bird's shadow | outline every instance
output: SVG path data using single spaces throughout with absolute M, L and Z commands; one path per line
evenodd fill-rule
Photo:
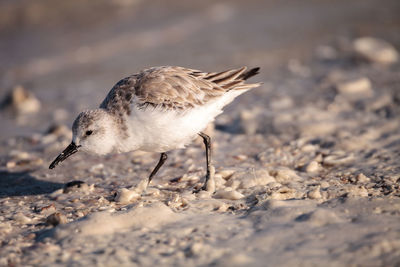
M 0 198 L 3 198 L 13 196 L 23 196 L 34 195 L 47 194 L 52 192 L 63 187 L 63 183 L 58 183 L 46 181 L 39 180 L 34 177 L 27 172 L 18 172 L 0 171 Z

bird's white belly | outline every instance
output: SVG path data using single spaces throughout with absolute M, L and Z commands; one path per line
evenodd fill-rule
M 126 146 L 132 149 L 128 150 L 140 150 L 154 152 L 163 152 L 184 147 L 194 139 L 198 133 L 205 129 L 208 123 L 214 120 L 215 116 L 221 113 L 206 107 L 197 108 L 181 113 L 174 111 L 167 111 L 159 109 L 154 110 L 150 107 L 145 110 L 136 110 L 134 115 L 129 118 L 129 127 L 130 136 L 127 141 Z
M 119 151 L 124 152 L 136 150 L 140 150 L 152 152 L 164 152 L 175 149 L 183 148 L 188 144 L 193 141 L 197 134 L 206 128 L 209 123 L 213 121 L 215 117 L 221 113 L 223 106 L 232 101 L 235 97 L 243 92 L 226 93 L 222 98 L 210 102 L 203 106 L 195 107 L 184 112 L 171 110 L 165 110 L 158 108 L 147 107 L 146 109 L 140 109 L 134 108 L 131 115 L 127 119 L 128 133 L 129 137 L 124 141 L 120 145 Z

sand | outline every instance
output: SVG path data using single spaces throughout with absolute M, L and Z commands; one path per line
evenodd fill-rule
M 329 4 L 301 1 L 302 5 L 262 2 L 198 3 L 154 16 L 163 4 L 131 1 L 117 1 L 108 12 L 117 12 L 103 17 L 118 31 L 104 26 L 96 16 L 77 21 L 78 26 L 65 24 L 53 17 L 55 28 L 39 28 L 39 36 L 61 28 L 75 36 L 86 30 L 77 26 L 93 27 L 93 40 L 83 39 L 78 59 L 72 59 L 78 44 L 58 33 L 41 40 L 17 33 L 8 33 L 4 47 L 10 47 L 18 40 L 32 39 L 32 54 L 26 52 L 12 61 L 9 55 L 3 55 L 5 72 L 1 77 L 3 103 L 0 120 L 3 126 L 0 153 L 0 266 L 322 266 L 396 266 L 400 264 L 400 146 L 399 41 L 391 27 L 400 26 L 398 19 L 376 26 L 370 18 L 371 10 L 391 20 L 398 15 L 398 2 L 389 0 L 385 8 L 372 1 L 338 1 L 334 12 Z M 160 155 L 138 151 L 120 155 L 96 156 L 78 153 L 51 171 L 47 166 L 71 140 L 70 128 L 73 118 L 80 110 L 97 106 L 115 81 L 144 65 L 163 65 L 167 63 L 211 70 L 242 64 L 261 66 L 262 72 L 255 80 L 264 82 L 263 86 L 240 97 L 207 129 L 213 140 L 213 173 L 205 191 L 198 192 L 205 178 L 205 156 L 201 138 L 186 149 L 170 152 L 166 163 L 147 188 L 143 182 L 157 162 Z M 309 10 L 319 11 L 317 18 L 324 22 L 329 35 L 321 34 L 316 24 L 307 19 Z M 262 36 L 255 33 L 273 32 L 271 22 L 281 22 L 280 32 L 288 35 Z M 292 25 L 297 25 L 305 38 L 296 39 L 297 46 L 293 47 Z M 38 103 L 35 110 L 21 109 L 25 101 Z M 13 101 L 9 92 L 14 89 L 24 97 Z M 45 40 L 59 40 L 47 45 L 53 49 L 42 52 Z M 343 31 L 348 28 L 370 30 L 355 34 Z M 228 40 L 215 38 L 227 30 Z M 162 29 L 152 25 L 160 21 L 166 22 Z M 25 31 L 33 31 L 28 24 L 21 24 Z M 136 10 L 135 18 L 126 10 Z M 238 30 L 243 40 L 235 39 Z M 360 3 L 367 9 L 360 12 Z M 136 26 L 139 21 L 147 25 Z M 193 39 L 197 34 L 203 39 Z

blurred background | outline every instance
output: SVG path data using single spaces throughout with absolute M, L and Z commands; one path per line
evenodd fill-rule
M 268 101 L 268 90 L 275 90 L 277 86 L 269 86 L 269 82 L 279 83 L 285 76 L 285 70 L 296 69 L 299 73 L 308 74 L 300 68 L 314 58 L 317 53 L 335 57 L 335 51 L 322 45 L 331 43 L 343 49 L 350 40 L 360 36 L 373 36 L 384 39 L 395 46 L 400 47 L 400 1 L 396 0 L 309 0 L 275 1 L 271 0 L 225 1 L 175 1 L 105 0 L 94 1 L 84 0 L 74 1 L 30 0 L 2 0 L 0 4 L 0 95 L 3 109 L 10 100 L 9 92 L 17 90 L 15 98 L 26 98 L 27 91 L 34 95 L 34 100 L 25 105 L 24 116 L 17 116 L 12 112 L 1 112 L 0 119 L 2 125 L 1 138 L 43 131 L 53 122 L 70 125 L 76 114 L 82 109 L 96 107 L 111 87 L 120 79 L 147 67 L 163 65 L 176 65 L 209 71 L 217 71 L 244 65 L 261 67 L 262 71 L 258 79 L 267 83 L 252 96 L 242 96 L 249 101 Z

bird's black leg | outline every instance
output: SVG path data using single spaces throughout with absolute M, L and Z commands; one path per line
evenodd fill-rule
M 151 173 L 148 180 L 148 182 L 149 184 L 156 173 L 157 173 L 160 168 L 164 163 L 167 159 L 168 158 L 166 153 L 161 153 L 161 155 L 158 163 Z
M 211 157 L 211 138 L 207 135 L 202 132 L 199 133 L 199 134 L 203 139 L 204 144 L 206 149 L 206 160 L 207 170 L 206 179 L 204 184 L 202 188 L 202 190 L 206 190 L 207 183 L 210 178 Z

